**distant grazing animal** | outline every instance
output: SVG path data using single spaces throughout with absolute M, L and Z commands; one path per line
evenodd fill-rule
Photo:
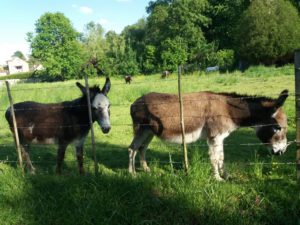
M 168 77 L 170 75 L 170 71 L 166 70 L 162 72 L 161 77 L 164 78 Z
M 130 84 L 132 81 L 132 76 L 131 75 L 127 75 L 124 77 L 126 85 L 128 82 Z
M 82 93 L 82 97 L 76 99 L 71 101 L 67 101 L 59 103 L 45 104 L 29 101 L 14 104 L 14 107 L 19 136 L 22 152 L 22 156 L 30 172 L 34 175 L 35 169 L 31 162 L 29 154 L 29 148 L 31 144 L 58 144 L 58 150 L 56 171 L 59 175 L 61 172 L 61 167 L 67 146 L 71 143 L 75 143 L 76 153 L 80 175 L 84 173 L 83 164 L 83 149 L 84 141 L 90 129 L 89 117 L 87 103 L 87 97 L 86 88 L 78 82 L 76 84 Z M 106 82 L 102 90 L 97 86 L 95 86 L 89 89 L 93 122 L 97 121 L 101 128 L 103 133 L 107 133 L 111 130 L 110 119 L 110 104 L 107 95 L 110 89 L 111 84 L 109 78 L 106 78 Z M 11 109 L 10 107 L 6 110 L 5 117 L 9 124 L 11 131 L 14 133 Z
M 219 70 L 219 66 L 215 66 L 213 67 L 208 67 L 206 68 L 206 72 L 214 72 Z
M 288 145 L 286 136 L 287 130 L 287 118 L 282 108 L 285 101 L 288 96 L 288 91 L 284 90 L 277 99 L 263 97 L 240 95 L 233 93 L 224 93 L 204 92 L 192 93 L 183 95 L 184 108 L 185 138 L 187 143 L 191 143 L 196 141 L 200 138 L 206 139 L 209 147 L 209 153 L 215 180 L 221 180 L 229 178 L 224 169 L 224 162 L 223 141 L 229 134 L 240 127 L 253 127 L 256 131 L 256 135 L 261 141 L 272 149 L 272 153 L 276 155 L 282 155 L 286 150 Z M 135 157 L 138 150 L 140 153 L 140 161 L 141 165 L 145 171 L 149 171 L 145 157 L 145 152 L 154 135 L 165 141 L 176 143 L 182 143 L 180 119 L 179 101 L 177 95 L 158 93 L 149 93 L 137 99 L 131 106 L 131 115 L 133 123 L 134 137 L 132 142 L 129 147 L 129 173 L 135 173 Z

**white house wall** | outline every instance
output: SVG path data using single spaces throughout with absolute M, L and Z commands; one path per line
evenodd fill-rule
M 19 58 L 16 57 L 11 60 L 7 61 L 9 72 L 9 74 L 13 74 L 23 72 L 29 72 L 29 66 L 27 62 Z

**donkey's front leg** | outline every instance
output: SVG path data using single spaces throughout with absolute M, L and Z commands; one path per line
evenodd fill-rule
M 137 152 L 137 150 L 135 150 L 129 147 L 128 149 L 129 157 L 129 173 L 134 174 L 136 173 L 135 168 L 135 159 Z
M 83 175 L 84 174 L 83 159 L 83 147 L 85 138 L 83 138 L 75 142 L 76 154 L 78 164 L 79 174 Z
M 57 163 L 56 172 L 57 174 L 61 174 L 61 169 L 62 163 L 64 159 L 65 153 L 67 146 L 67 144 L 59 144 L 57 154 Z
M 27 168 L 29 169 L 30 173 L 30 174 L 34 175 L 35 173 L 35 169 L 30 159 L 29 150 L 29 146 L 27 145 L 21 145 L 21 148 L 22 158 L 25 162 L 26 161 Z
M 220 157 L 223 153 L 223 140 L 221 140 L 217 138 L 211 138 L 210 140 L 209 138 L 207 142 L 209 146 L 209 154 L 212 167 L 214 176 L 217 181 L 224 181 L 224 180 L 221 176 L 220 172 L 223 173 L 224 171 L 224 167 L 222 157 Z

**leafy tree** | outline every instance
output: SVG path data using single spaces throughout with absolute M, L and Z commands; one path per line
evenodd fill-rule
M 188 59 L 189 62 L 194 62 L 201 48 L 206 42 L 202 28 L 208 26 L 210 20 L 204 14 L 205 10 L 207 9 L 208 5 L 206 0 L 179 0 L 181 1 L 176 1 L 170 6 L 169 11 L 169 15 L 166 21 L 168 25 L 168 33 L 169 37 L 173 37 L 180 36 L 187 45 L 187 49 Z
M 295 7 L 290 2 L 283 0 L 253 0 L 248 8 L 241 16 L 237 27 L 235 40 L 236 44 L 236 51 L 240 58 L 252 63 L 256 63 L 273 64 L 277 62 L 291 57 L 295 49 L 300 47 L 300 21 L 298 13 Z
M 143 58 L 142 71 L 146 73 L 157 72 L 155 68 L 156 62 L 155 56 L 156 52 L 156 50 L 155 46 L 151 45 L 146 45 L 145 48 L 144 55 L 143 53 Z
M 204 13 L 208 6 L 207 0 L 178 0 L 176 1 L 159 1 L 153 2 L 148 6 L 151 7 L 150 14 L 147 21 L 146 32 L 146 45 L 153 46 L 155 47 L 156 51 L 155 61 L 159 63 L 158 67 L 167 67 L 166 63 L 172 63 L 168 66 L 174 68 L 174 60 L 169 60 L 173 57 L 167 52 L 175 51 L 173 47 L 171 51 L 166 51 L 166 46 L 171 45 L 173 46 L 178 38 L 186 45 L 185 50 L 186 52 L 184 60 L 189 63 L 194 63 L 201 60 L 206 57 L 201 54 L 203 47 L 207 45 L 202 29 L 208 25 L 210 21 L 209 18 L 204 15 Z M 182 48 L 177 48 L 178 50 Z
M 220 68 L 220 70 L 221 72 L 225 72 L 233 69 L 235 61 L 234 51 L 232 50 L 228 50 L 229 49 L 225 50 L 220 50 L 216 53 L 217 59 L 217 64 Z
M 136 53 L 129 47 L 131 46 L 126 46 L 126 48 L 124 54 L 118 64 L 118 73 L 124 75 L 128 74 L 133 75 L 139 73 L 139 68 L 138 64 L 136 60 Z
M 49 76 L 53 78 L 62 80 L 72 78 L 79 77 L 82 64 L 83 64 L 82 49 L 78 40 L 79 34 L 72 26 L 70 20 L 65 17 L 63 13 L 46 13 L 38 19 L 35 25 L 35 33 L 28 33 L 27 35 L 32 51 L 32 56 L 40 61 L 46 70 Z
M 239 19 L 244 10 L 249 6 L 251 0 L 208 0 L 209 6 L 205 14 L 212 20 L 208 27 L 204 27 L 203 31 L 205 32 L 205 35 L 208 41 L 217 43 L 219 49 L 224 49 L 233 48 L 234 44 L 233 40 L 234 32 L 235 32 L 234 27 L 236 27 Z
M 298 9 L 298 10 L 300 14 L 300 0 L 290 0 L 293 5 Z
M 185 63 L 187 59 L 187 46 L 183 39 L 177 36 L 173 39 L 168 39 L 163 42 L 161 47 L 163 48 L 161 57 L 163 62 L 162 69 L 165 70 L 176 71 L 178 66 Z
M 145 40 L 145 33 L 146 23 L 145 19 L 139 19 L 138 22 L 132 25 L 125 27 L 121 34 L 124 38 L 126 42 L 126 46 L 128 46 L 135 50 L 136 51 L 138 55 L 142 55 L 145 45 L 144 38 Z
M 151 45 L 158 47 L 161 43 L 164 39 L 165 40 L 168 35 L 167 33 L 168 31 L 168 25 L 166 21 L 166 20 L 168 16 L 168 6 L 164 5 L 159 5 L 154 8 L 152 12 L 147 19 L 146 30 L 145 40 L 146 44 Z
M 18 51 L 14 52 L 15 53 L 11 56 L 13 57 L 17 57 L 21 59 L 26 60 L 26 59 L 24 55 L 21 51 Z
M 81 35 L 81 40 L 83 44 L 83 48 L 85 53 L 86 62 L 85 67 L 86 68 L 85 72 L 90 76 L 95 76 L 103 73 L 100 62 L 105 58 L 106 46 L 106 42 L 104 36 L 104 30 L 102 26 L 93 22 L 89 22 L 85 27 L 85 32 Z
M 149 14 L 151 14 L 157 6 L 167 6 L 174 2 L 174 0 L 158 0 L 154 1 L 151 1 L 149 2 L 147 7 L 146 8 L 146 12 Z

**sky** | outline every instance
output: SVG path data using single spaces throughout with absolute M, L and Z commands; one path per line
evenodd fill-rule
M 82 32 L 86 24 L 92 21 L 99 23 L 104 27 L 105 31 L 113 30 L 119 33 L 122 31 L 125 26 L 135 24 L 139 19 L 147 16 L 145 8 L 151 0 L 0 0 L 0 65 L 4 65 L 16 51 L 20 51 L 27 56 L 30 52 L 29 44 L 26 40 L 26 33 L 30 32 L 34 32 L 35 27 L 35 23 L 45 12 L 62 12 L 71 21 L 73 26 L 77 31 Z

